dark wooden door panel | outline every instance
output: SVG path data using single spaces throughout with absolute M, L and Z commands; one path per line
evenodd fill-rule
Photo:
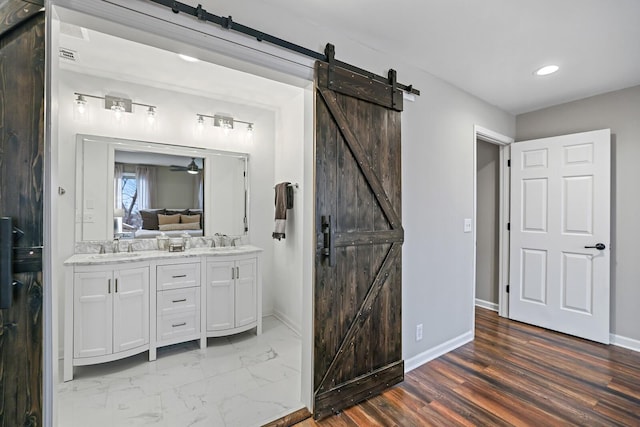
M 372 89 L 371 82 L 363 76 L 341 70 L 323 63 L 317 63 L 316 74 L 316 232 L 317 237 L 314 308 L 314 375 L 315 397 L 314 417 L 320 418 L 363 400 L 402 380 L 403 368 L 401 353 L 401 247 L 404 236 L 401 223 L 400 114 L 397 101 L 398 95 L 391 86 L 384 88 L 379 85 Z M 333 246 L 336 252 L 329 260 L 325 253 L 325 232 L 322 217 L 331 215 Z
M 43 244 L 43 171 L 44 139 L 43 135 L 45 38 L 44 17 L 43 13 L 32 17 L 0 35 L 0 216 L 13 217 L 13 225 L 24 231 L 24 236 L 15 243 L 15 247 L 40 248 Z M 15 287 L 11 309 L 0 310 L 0 427 L 42 426 L 42 272 L 16 273 L 13 278 L 21 282 L 22 286 Z
M 44 0 L 31 0 L 27 1 L 23 0 L 0 0 L 0 37 L 5 32 L 10 30 L 15 27 L 20 23 L 28 19 L 35 14 L 38 13 L 44 4 Z

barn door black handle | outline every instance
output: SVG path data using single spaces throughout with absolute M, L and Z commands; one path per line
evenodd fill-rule
M 17 285 L 21 285 L 21 283 L 13 280 L 13 246 L 14 242 L 20 239 L 24 234 L 20 229 L 13 227 L 12 217 L 2 217 L 0 220 L 0 309 L 7 309 L 11 307 L 13 295 L 13 287 Z
M 321 217 L 322 227 L 322 231 L 324 240 L 323 245 L 322 254 L 329 259 L 329 266 L 335 266 L 335 249 L 333 231 L 333 223 L 331 215 L 324 215 Z
M 594 246 L 584 246 L 584 248 L 594 248 L 598 250 L 604 250 L 606 248 L 605 244 L 601 243 L 598 243 Z
M 11 307 L 14 287 L 20 288 L 24 284 L 19 281 L 13 279 L 13 275 L 19 273 L 38 272 L 42 270 L 42 246 L 24 247 L 14 247 L 14 244 L 24 236 L 24 232 L 18 228 L 13 226 L 13 221 L 11 217 L 0 217 L 0 309 L 7 309 Z

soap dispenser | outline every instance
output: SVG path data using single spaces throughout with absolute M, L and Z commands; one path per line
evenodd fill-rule
M 166 234 L 162 232 L 159 236 L 156 237 L 157 245 L 158 249 L 160 250 L 164 250 L 168 249 L 168 243 L 169 239 L 166 235 Z
M 181 235 L 183 243 L 183 246 L 185 250 L 190 248 L 191 246 L 191 236 L 190 234 L 185 232 Z

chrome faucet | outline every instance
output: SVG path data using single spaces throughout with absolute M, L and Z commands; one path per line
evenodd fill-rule
M 127 253 L 128 251 L 128 253 L 132 253 L 134 252 L 132 243 L 128 243 Z
M 106 245 L 102 244 L 100 246 L 99 254 L 104 254 L 106 253 L 105 246 Z
M 120 252 L 119 243 L 119 237 L 115 237 L 113 243 L 113 253 L 118 253 Z
M 214 248 L 216 247 L 215 237 L 214 236 L 211 240 L 211 246 L 209 247 Z
M 225 234 L 216 233 L 214 236 L 214 240 L 216 236 L 220 238 L 220 245 L 221 247 L 225 247 L 227 243 L 227 238 L 229 237 Z

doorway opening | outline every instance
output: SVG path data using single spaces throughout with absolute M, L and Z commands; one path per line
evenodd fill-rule
M 183 415 L 206 416 L 215 425 L 218 415 L 229 425 L 258 425 L 284 415 L 283 409 L 311 408 L 312 333 L 311 328 L 311 281 L 313 266 L 313 96 L 310 81 L 301 76 L 305 68 L 293 76 L 227 58 L 200 47 L 204 35 L 182 27 L 174 30 L 182 36 L 171 40 L 136 29 L 124 29 L 117 18 L 119 6 L 110 7 L 111 16 L 102 19 L 54 5 L 51 21 L 50 70 L 50 105 L 59 106 L 53 111 L 48 139 L 52 148 L 51 188 L 66 190 L 54 199 L 47 220 L 51 222 L 54 247 L 49 248 L 53 293 L 47 303 L 51 309 L 52 345 L 44 350 L 52 361 L 45 392 L 45 403 L 53 400 L 54 416 L 64 426 L 65 411 L 84 410 L 91 419 L 117 425 L 114 415 L 120 408 L 129 419 L 137 412 L 188 422 Z M 201 149 L 210 149 L 249 154 L 246 196 L 248 232 L 240 241 L 262 248 L 262 266 L 264 333 L 258 336 L 252 331 L 221 338 L 209 338 L 207 348 L 201 351 L 194 342 L 165 347 L 153 365 L 143 356 L 80 368 L 82 376 L 93 378 L 93 387 L 75 389 L 91 402 L 69 402 L 64 408 L 59 394 L 73 392 L 74 382 L 61 384 L 62 374 L 58 362 L 63 344 L 66 307 L 64 292 L 70 277 L 62 262 L 87 242 L 78 241 L 74 232 L 79 213 L 75 195 L 77 160 L 75 156 L 76 134 L 105 135 L 115 138 Z M 114 95 L 154 106 L 154 124 L 145 117 L 124 114 L 122 120 L 100 120 L 111 112 L 93 98 L 86 99 L 88 115 L 79 118 L 75 111 L 77 92 L 97 96 Z M 285 181 L 294 184 L 294 206 L 288 213 L 286 240 L 272 240 L 274 184 Z M 235 117 L 237 129 L 224 129 L 212 125 L 200 130 L 199 115 L 214 116 Z M 117 384 L 136 375 L 142 380 L 126 392 Z M 197 63 L 184 61 L 177 56 L 178 52 L 202 59 Z M 57 55 L 61 47 L 73 53 L 74 60 Z M 253 406 L 262 418 L 251 419 L 248 408 Z M 251 122 L 251 134 L 237 123 Z M 176 389 L 172 381 L 166 382 L 169 376 L 183 383 Z M 258 405 L 247 404 L 261 396 L 265 398 Z M 184 413 L 171 412 L 171 401 Z M 166 392 L 155 393 L 159 383 Z M 204 401 L 197 396 L 209 396 Z
M 497 311 L 501 317 L 508 317 L 509 242 L 510 194 L 509 164 L 510 158 L 510 145 L 514 139 L 478 126 L 474 126 L 474 214 L 473 222 L 475 226 L 473 230 L 474 252 L 474 271 L 473 282 L 474 296 L 473 307 L 477 305 Z

